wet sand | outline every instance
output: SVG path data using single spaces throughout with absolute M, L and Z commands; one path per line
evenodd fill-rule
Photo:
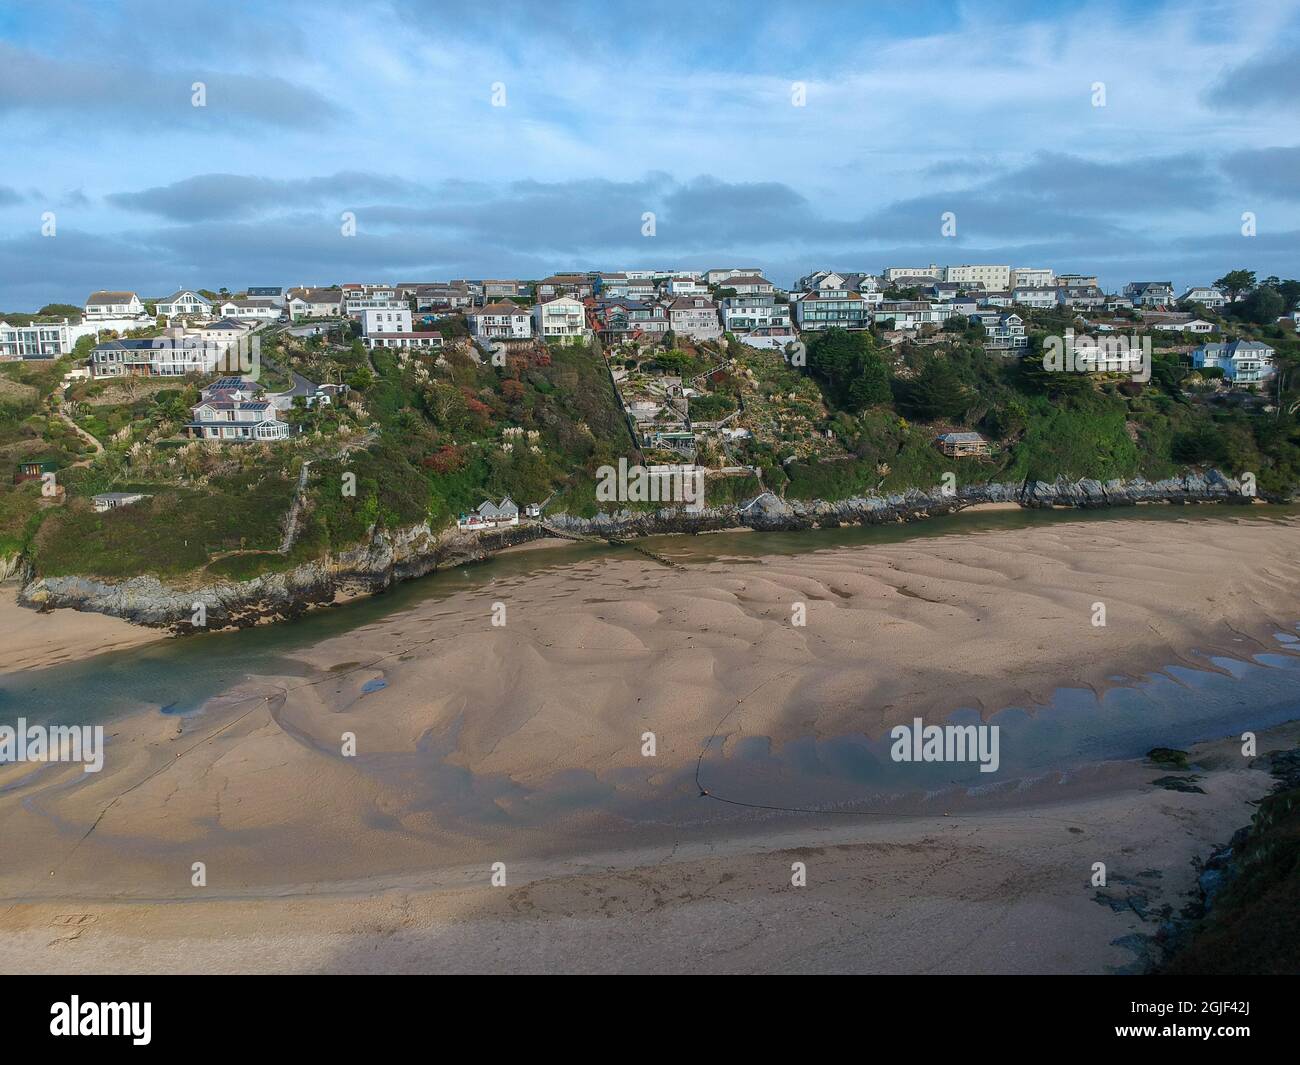
M 1245 823 L 1268 778 L 1222 750 L 1200 796 L 1151 788 L 1152 767 L 1123 763 L 1054 791 L 1050 780 L 985 810 L 954 806 L 920 816 L 859 820 L 747 812 L 725 817 L 698 793 L 693 769 L 709 738 L 709 764 L 733 764 L 742 741 L 885 734 L 893 724 L 967 708 L 1036 707 L 1062 685 L 1102 689 L 1172 662 L 1210 669 L 1206 656 L 1277 650 L 1273 632 L 1294 630 L 1300 597 L 1300 521 L 1070 523 L 674 568 L 602 557 L 505 579 L 395 614 L 302 651 L 309 676 L 251 678 L 188 720 L 140 714 L 115 722 L 104 773 L 63 766 L 0 766 L 4 956 L 18 969 L 407 969 L 849 969 L 871 971 L 1099 971 L 1133 957 L 1110 942 L 1130 928 L 1086 883 L 1092 861 L 1104 861 L 1150 894 L 1187 890 L 1192 858 Z M 789 888 L 790 863 L 809 854 L 809 888 Z M 492 861 L 506 862 L 507 887 L 487 884 Z M 190 886 L 192 862 L 206 863 L 207 888 Z M 646 732 L 656 735 L 655 757 L 642 755 Z

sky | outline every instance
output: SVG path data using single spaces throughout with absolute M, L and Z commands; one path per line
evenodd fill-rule
M 94 289 L 129 289 L 151 298 L 184 288 L 541 277 L 560 270 L 755 266 L 780 286 L 818 268 L 876 272 L 889 266 L 996 262 L 1097 275 L 1109 291 L 1133 279 L 1203 285 L 1237 267 L 1295 278 L 1300 264 L 1300 1 L 1138 3 L 790 2 L 418 2 L 407 0 L 245 2 L 0 0 L 0 310 L 33 310 L 53 301 L 79 304 Z

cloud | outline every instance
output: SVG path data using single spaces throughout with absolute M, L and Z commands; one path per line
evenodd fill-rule
M 242 218 L 270 211 L 283 211 L 330 203 L 355 202 L 376 197 L 407 198 L 423 193 L 420 186 L 402 179 L 357 172 L 340 172 L 329 176 L 284 180 L 233 174 L 203 174 L 137 192 L 112 193 L 104 198 L 115 206 L 176 221 L 201 221 Z
M 340 108 L 315 91 L 274 76 L 258 76 L 195 69 L 160 69 L 150 64 L 136 64 L 124 55 L 117 62 L 57 60 L 0 40 L 0 115 L 63 112 L 82 118 L 110 119 L 118 132 L 169 126 L 181 121 L 192 123 L 199 132 L 231 125 L 299 127 L 307 123 L 317 132 L 342 115 Z M 202 81 L 206 95 L 206 106 L 192 106 L 193 84 Z
M 1300 96 L 1300 47 L 1294 46 L 1252 56 L 1242 63 L 1225 68 L 1216 81 L 1204 92 L 1204 101 L 1212 108 L 1233 111 L 1245 111 L 1260 107 L 1284 107 L 1292 110 Z
M 24 197 L 15 190 L 7 186 L 0 185 L 0 207 L 15 205 L 23 201 Z
M 1224 161 L 1223 170 L 1237 185 L 1249 192 L 1262 196 L 1284 201 L 1300 201 L 1300 146 L 1245 150 L 1233 153 Z

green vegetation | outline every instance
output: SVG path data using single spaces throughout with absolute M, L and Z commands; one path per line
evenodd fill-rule
M 332 405 L 295 402 L 283 417 L 299 430 L 288 442 L 225 445 L 189 440 L 183 430 L 205 380 L 62 380 L 90 345 L 59 361 L 0 364 L 0 553 L 25 553 L 39 572 L 120 578 L 147 572 L 172 578 L 243 578 L 276 571 L 357 545 L 374 532 L 428 523 L 437 532 L 487 498 L 511 497 L 520 505 L 550 499 L 549 511 L 589 517 L 610 506 L 596 499 L 597 469 L 618 462 L 680 462 L 673 451 L 645 454 L 635 445 L 600 353 L 582 345 L 511 344 L 503 366 L 486 362 L 464 337 L 464 320 L 454 314 L 435 323 L 447 342 L 442 352 L 367 351 L 348 324 L 307 339 L 272 330 L 263 335 L 263 384 L 283 391 L 296 375 L 349 387 Z M 932 487 L 953 471 L 962 485 L 998 480 L 1169 477 L 1192 465 L 1255 474 L 1262 492 L 1287 494 L 1300 484 L 1300 342 L 1273 314 L 1300 299 L 1300 283 L 1235 271 L 1220 280 L 1243 297 L 1222 312 L 1205 312 L 1227 335 L 1260 338 L 1275 348 L 1281 373 L 1266 396 L 1226 387 L 1220 370 L 1190 368 L 1185 337 L 1160 334 L 1146 383 L 1118 374 L 1048 373 L 1041 364 L 1045 339 L 1083 325 L 1066 311 L 1024 311 L 1032 345 L 1021 360 L 987 352 L 982 329 L 959 320 L 909 336 L 831 330 L 805 335 L 806 359 L 746 346 L 732 337 L 703 343 L 671 336 L 623 343 L 610 357 L 638 395 L 668 402 L 696 426 L 727 420 L 725 429 L 696 429 L 696 461 L 715 469 L 750 467 L 758 474 L 708 478 L 710 504 L 740 503 L 767 489 L 791 499 L 831 499 Z M 935 448 L 935 436 L 947 430 L 976 430 L 991 444 L 987 455 L 951 459 Z M 19 462 L 52 462 L 60 491 L 43 497 L 39 482 L 11 483 Z M 129 487 L 148 494 L 140 503 L 97 515 L 88 497 Z M 285 555 L 278 548 L 306 464 L 295 541 Z M 690 400 L 667 387 L 665 377 L 680 379 Z

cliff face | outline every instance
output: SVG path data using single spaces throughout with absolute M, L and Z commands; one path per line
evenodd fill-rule
M 165 627 L 181 633 L 251 625 L 295 617 L 312 608 L 383 590 L 394 583 L 437 570 L 482 560 L 505 547 L 545 536 L 540 528 L 519 526 L 473 537 L 451 531 L 437 536 L 425 523 L 404 530 L 376 533 L 367 543 L 292 569 L 248 580 L 196 585 L 182 588 L 170 587 L 152 576 L 139 576 L 117 583 L 77 576 L 35 577 L 22 588 L 18 600 L 22 605 L 39 608 L 68 607 L 121 617 L 141 625 Z M 198 604 L 203 604 L 205 626 L 193 622 Z
M 743 526 L 761 530 L 796 530 L 856 524 L 878 524 L 915 520 L 959 511 L 967 507 L 987 503 L 1014 503 L 1027 508 L 1124 506 L 1142 503 L 1249 502 L 1237 481 L 1214 471 L 1154 482 L 1142 480 L 1100 482 L 1093 480 L 988 484 L 959 488 L 950 496 L 938 490 L 910 489 L 906 493 L 848 499 L 834 502 L 783 500 L 767 493 L 744 507 L 704 508 L 698 511 L 617 512 L 584 519 L 561 515 L 548 518 L 549 523 L 570 533 L 600 536 L 629 536 L 671 532 L 698 532 Z
M 344 598 L 377 592 L 401 580 L 483 559 L 504 548 L 548 535 L 540 526 L 523 526 L 476 534 L 450 530 L 438 535 L 424 523 L 404 530 L 375 533 L 367 543 L 287 571 L 247 580 L 174 589 L 147 575 L 115 583 L 80 576 L 34 577 L 21 591 L 18 602 L 37 608 L 67 607 L 115 615 L 140 624 L 192 633 L 197 604 L 203 603 L 207 629 L 250 626 L 262 621 L 286 619 Z M 747 527 L 759 530 L 793 530 L 908 521 L 955 512 L 976 504 L 1012 502 L 1028 508 L 1121 506 L 1141 503 L 1248 502 L 1237 481 L 1212 471 L 1155 482 L 1134 481 L 992 484 L 960 488 L 950 496 L 936 489 L 836 501 L 786 501 L 766 493 L 743 507 L 733 505 L 690 512 L 675 508 L 652 511 L 622 511 L 587 519 L 561 514 L 546 519 L 551 528 L 574 535 L 608 538 Z

